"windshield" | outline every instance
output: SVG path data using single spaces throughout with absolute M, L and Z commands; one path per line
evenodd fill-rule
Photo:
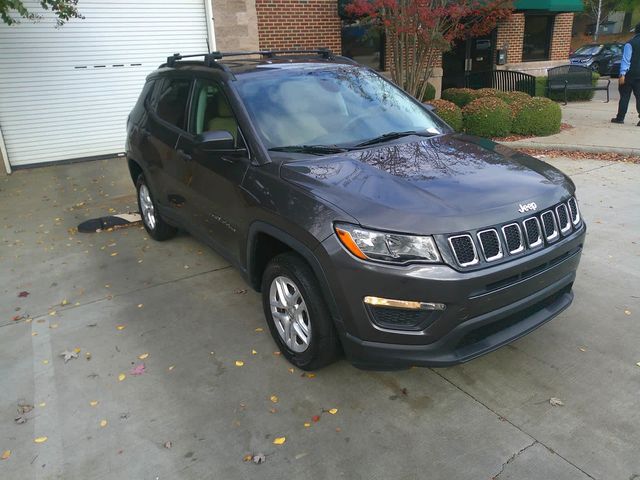
M 273 70 L 239 76 L 237 89 L 262 139 L 268 148 L 305 145 L 322 146 L 353 146 L 388 133 L 415 131 L 421 133 L 439 134 L 447 131 L 446 126 L 405 93 L 371 71 L 360 67 L 322 65 L 293 70 L 284 68 L 277 73 Z
M 579 55 L 594 55 L 598 54 L 601 50 L 602 49 L 602 45 L 588 45 L 581 47 L 574 52 L 574 54 Z

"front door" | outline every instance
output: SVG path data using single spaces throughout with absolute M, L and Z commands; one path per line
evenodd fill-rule
M 483 72 L 491 72 L 494 66 L 495 48 L 495 34 L 493 33 L 486 36 L 473 38 L 459 42 L 453 46 L 453 49 L 443 55 L 443 89 L 450 88 L 461 88 L 467 86 L 475 88 L 491 87 L 489 75 L 482 75 Z
M 191 102 L 190 125 L 190 135 L 180 138 L 180 148 L 190 156 L 189 188 L 192 205 L 191 214 L 191 228 L 198 231 L 205 240 L 235 263 L 241 260 L 242 250 L 241 239 L 245 233 L 246 222 L 243 216 L 245 209 L 243 192 L 240 186 L 250 163 L 237 121 L 227 98 L 220 85 L 212 79 L 197 79 Z M 221 150 L 214 150 L 199 144 L 200 134 L 211 131 L 227 131 L 234 137 L 234 147 Z

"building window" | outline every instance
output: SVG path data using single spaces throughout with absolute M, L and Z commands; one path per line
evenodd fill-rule
M 554 16 L 548 15 L 525 15 L 525 21 L 523 51 L 523 61 L 534 61 L 549 60 L 550 56 L 550 50 L 554 21 Z
M 343 55 L 353 59 L 359 63 L 380 71 L 384 70 L 385 65 L 384 54 L 385 41 L 384 40 L 384 33 L 378 28 L 373 28 L 368 25 L 364 25 L 357 21 L 343 20 L 341 32 L 342 48 Z

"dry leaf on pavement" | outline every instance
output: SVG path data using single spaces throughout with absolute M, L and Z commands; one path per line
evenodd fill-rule
M 126 375 L 124 373 L 120 373 L 118 377 L 119 382 L 120 381 L 124 381 L 126 379 Z
M 21 291 L 18 295 L 19 298 L 26 298 L 29 294 L 30 296 L 30 292 L 26 291 Z
M 146 372 L 146 368 L 144 363 L 142 363 L 137 365 L 131 369 L 130 374 L 134 376 L 138 376 L 143 374 Z
M 0 459 L 3 460 L 7 460 L 11 455 L 11 451 L 9 450 L 4 450 L 0 456 Z
M 338 409 L 336 408 L 332 408 L 328 410 L 328 414 L 329 413 L 333 415 L 337 414 L 338 413 Z
M 42 436 L 34 439 L 34 442 L 39 444 L 42 443 L 46 442 L 48 439 L 48 437 L 46 436 Z
M 266 457 L 263 453 L 259 453 L 255 455 L 254 455 L 252 459 L 252 461 L 256 464 L 261 464 L 265 462 L 266 461 Z
M 172 447 L 172 443 L 171 441 L 167 441 L 162 445 L 167 449 L 171 449 Z
M 549 399 L 549 403 L 553 406 L 564 406 L 564 402 L 558 398 L 554 397 L 553 397 Z
M 242 367 L 244 364 L 244 362 L 239 360 L 238 360 L 234 362 L 237 367 Z
M 75 350 L 71 351 L 65 350 L 58 355 L 62 357 L 63 357 L 64 363 L 67 363 L 69 360 L 78 358 L 78 354 Z
M 276 445 L 283 445 L 286 441 L 286 437 L 277 437 L 273 440 L 273 444 Z
M 149 353 L 144 353 L 140 355 L 139 354 L 138 359 L 143 360 L 144 360 L 149 357 Z
M 276 403 L 278 403 L 279 399 L 276 395 L 272 395 L 270 398 L 271 402 Z

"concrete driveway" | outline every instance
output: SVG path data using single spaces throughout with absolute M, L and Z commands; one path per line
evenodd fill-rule
M 305 377 L 278 355 L 266 330 L 259 298 L 221 258 L 185 233 L 166 243 L 152 242 L 139 227 L 93 234 L 77 234 L 72 230 L 82 219 L 135 209 L 133 190 L 123 159 L 19 171 L 0 182 L 0 454 L 9 458 L 0 461 L 1 479 L 444 479 L 448 480 L 513 479 L 640 479 L 640 365 L 640 244 L 640 165 L 559 159 L 550 161 L 574 177 L 589 231 L 572 307 L 540 330 L 490 355 L 459 367 L 378 373 L 357 370 L 344 361 Z M 22 424 L 15 423 L 17 404 L 35 405 Z M 264 453 L 267 462 L 258 465 L 242 460 L 246 455 Z M 65 363 L 58 354 L 78 348 L 78 358 Z M 551 397 L 560 398 L 564 406 L 551 406 Z M 283 445 L 272 444 L 276 437 L 287 437 Z

